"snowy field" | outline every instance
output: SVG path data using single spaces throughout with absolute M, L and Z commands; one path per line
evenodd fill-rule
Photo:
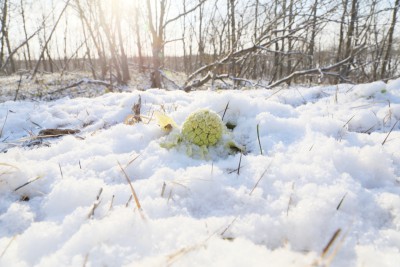
M 50 102 L 26 101 L 0 103 L 0 266 L 265 266 L 331 266 L 396 267 L 400 264 L 400 122 L 400 79 L 389 83 L 377 82 L 373 84 L 269 90 L 223 91 L 219 92 L 201 91 L 188 94 L 180 91 L 149 90 L 107 94 L 94 98 L 64 98 Z M 161 146 L 168 138 L 167 133 L 161 130 L 154 116 L 155 111 L 165 113 L 181 125 L 192 111 L 205 108 L 218 112 L 225 122 L 236 126 L 229 135 L 237 144 L 246 148 L 246 153 L 226 154 L 221 147 L 209 149 L 207 157 L 189 156 L 181 146 L 165 149 Z M 53 138 L 35 138 L 41 130 L 50 128 L 81 130 L 77 133 Z M 127 125 L 124 121 L 141 95 L 143 122 Z M 135 198 L 126 177 L 130 179 Z

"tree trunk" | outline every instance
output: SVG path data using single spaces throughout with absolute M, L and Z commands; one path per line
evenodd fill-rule
M 276 52 L 274 54 L 273 67 L 274 71 L 272 75 L 271 80 L 272 81 L 276 80 L 278 73 L 279 66 L 280 60 L 280 54 L 276 51 L 279 51 L 280 50 L 278 41 L 275 41 L 275 50 Z M 276 19 L 278 16 L 278 5 L 279 1 L 277 0 L 275 0 L 274 7 L 274 15 Z M 275 30 L 277 30 L 278 30 L 278 25 L 276 22 L 274 26 Z M 278 38 L 278 32 L 276 31 L 276 32 L 274 35 L 275 38 Z
M 116 45 L 114 35 L 113 36 L 110 27 L 110 25 L 106 23 L 103 10 L 101 6 L 101 3 L 98 3 L 97 8 L 98 8 L 101 27 L 102 27 L 105 34 L 106 39 L 107 39 L 112 62 L 116 72 L 117 80 L 118 83 L 123 83 L 122 78 L 120 67 L 117 56 Z
M 350 56 L 352 51 L 352 44 L 353 40 L 356 21 L 358 19 L 357 0 L 352 0 L 351 4 L 352 4 L 351 10 L 350 13 L 351 17 L 350 18 L 349 28 L 348 28 L 346 44 L 343 58 L 346 58 Z M 345 78 L 349 75 L 350 67 L 351 64 L 353 60 L 350 60 L 349 63 L 343 66 L 341 72 L 341 77 Z
M 236 49 L 237 44 L 236 35 L 236 30 L 235 13 L 235 0 L 230 0 L 230 22 L 231 28 L 230 26 L 231 32 L 231 47 L 232 51 L 235 51 Z
M 293 20 L 294 22 L 293 7 L 294 3 L 292 2 L 295 0 L 290 0 L 289 7 L 289 22 L 288 29 L 290 33 L 292 29 Z M 292 72 L 292 62 L 291 55 L 288 55 L 287 66 L 287 74 L 285 75 L 290 75 Z M 292 43 L 292 39 L 290 38 L 288 38 L 288 51 L 291 52 L 293 48 Z M 289 84 L 290 86 L 290 81 Z
M 1 35 L 0 46 L 1 44 L 0 53 L 0 63 L 1 67 L 3 65 L 4 55 L 4 49 L 7 36 L 7 23 L 8 5 L 8 0 L 4 0 L 4 2 L 2 10 L 1 29 Z
M 152 88 L 160 88 L 162 87 L 161 82 L 161 78 L 160 69 L 161 65 L 162 49 L 162 39 L 157 36 L 153 36 L 152 51 L 153 56 L 152 61 L 153 67 L 153 71 L 151 75 L 152 84 L 151 85 Z
M 116 18 L 117 28 L 118 35 L 119 41 L 120 51 L 121 55 L 120 55 L 122 74 L 122 84 L 125 84 L 125 86 L 130 79 L 130 77 L 128 63 L 127 55 L 126 55 L 124 47 L 122 34 L 121 27 L 121 20 L 119 14 L 121 10 L 120 9 L 119 2 L 117 2 L 118 6 L 117 10 L 118 10 Z
M 25 8 L 24 10 L 23 0 L 21 0 L 20 4 L 21 6 L 21 13 L 23 25 L 24 34 L 25 36 L 25 40 L 28 40 L 27 28 L 26 27 Z M 32 69 L 32 62 L 30 50 L 29 42 L 26 42 L 27 56 L 27 68 Z
M 236 33 L 235 11 L 235 0 L 229 0 L 230 2 L 229 6 L 230 10 L 230 28 L 231 32 L 230 33 L 231 51 L 233 52 L 235 51 L 237 46 Z M 235 59 L 233 58 L 231 63 L 230 65 L 230 69 L 229 73 L 234 77 L 236 77 L 236 72 Z M 234 81 L 234 87 L 236 87 L 237 83 L 237 82 Z
M 202 32 L 203 34 L 203 9 L 201 6 L 199 9 L 199 33 L 198 50 L 199 55 L 198 65 L 201 66 L 204 64 L 204 42 Z
M 140 34 L 139 19 L 139 4 L 140 3 L 136 2 L 135 11 L 135 16 L 134 21 L 135 25 L 136 37 L 136 41 L 138 53 L 139 61 L 139 72 L 142 73 L 144 72 L 144 66 L 142 52 L 142 47 Z
M 309 44 L 308 59 L 308 69 L 312 69 L 314 64 L 315 45 L 316 29 L 317 18 L 316 14 L 317 12 L 318 0 L 315 0 L 314 4 L 313 4 L 311 12 L 312 14 L 312 18 L 311 35 Z M 310 77 L 308 82 L 312 82 L 312 77 Z
M 389 62 L 389 73 L 390 71 L 390 56 L 392 48 L 393 41 L 393 37 L 395 26 L 397 22 L 397 13 L 399 8 L 400 2 L 400 0 L 396 0 L 394 6 L 392 16 L 391 24 L 388 33 L 388 42 L 385 55 L 384 55 L 381 72 L 381 78 L 385 78 L 389 77 L 386 74 L 386 69 Z
M 148 15 L 149 27 L 152 37 L 152 65 L 153 70 L 151 76 L 151 87 L 156 88 L 161 88 L 161 77 L 160 70 L 161 64 L 164 32 L 163 33 L 164 27 L 164 17 L 166 6 L 165 0 L 160 0 L 160 13 L 158 29 L 155 28 L 153 21 L 153 17 L 151 5 L 150 0 L 147 0 L 147 7 Z
M 253 37 L 254 41 L 252 42 L 256 43 L 257 41 L 258 22 L 258 16 L 259 0 L 256 0 L 255 7 L 255 13 L 254 28 Z M 258 60 L 256 55 L 254 58 L 254 65 L 252 75 L 252 79 L 257 79 L 258 73 Z

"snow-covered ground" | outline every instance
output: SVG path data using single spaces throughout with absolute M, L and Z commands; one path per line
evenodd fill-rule
M 371 84 L 305 88 L 291 88 L 278 91 L 258 90 L 184 93 L 180 91 L 149 90 L 107 94 L 94 98 L 65 98 L 51 102 L 5 102 L 0 104 L 0 266 L 325 266 L 399 266 L 400 256 L 400 122 L 400 80 L 387 83 L 379 82 Z M 211 159 L 191 158 L 179 147 L 167 149 L 160 146 L 166 138 L 153 116 L 155 111 L 165 112 L 180 125 L 190 113 L 199 109 L 208 108 L 222 115 L 229 102 L 223 121 L 237 125 L 231 134 L 235 142 L 246 147 L 247 154 L 224 155 L 211 150 Z M 41 130 L 49 128 L 79 129 L 80 133 L 35 142 L 32 138 Z M 143 122 L 130 125 L 122 123 L 141 95 Z M 142 209 L 138 208 L 122 168 L 130 179 Z M 259 125 L 259 142 L 257 136 L 257 125 Z

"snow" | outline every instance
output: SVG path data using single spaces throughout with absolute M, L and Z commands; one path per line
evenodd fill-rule
M 0 266 L 266 266 L 337 266 L 396 266 L 400 260 L 400 151 L 400 80 L 356 85 L 321 86 L 309 88 L 293 87 L 281 90 L 211 91 L 191 92 L 155 90 L 110 93 L 94 98 L 64 98 L 49 102 L 11 101 L 0 103 L 0 235 Z M 155 111 L 165 112 L 181 126 L 189 113 L 208 107 L 222 116 L 228 104 L 224 120 L 236 125 L 231 135 L 236 143 L 246 147 L 247 154 L 226 155 L 210 149 L 211 159 L 191 158 L 180 148 L 164 149 L 160 145 L 166 138 L 153 116 Z M 48 128 L 79 129 L 81 133 L 48 139 L 33 144 L 31 137 Z M 143 122 L 130 125 L 122 123 L 141 95 Z M 121 166 L 129 177 L 143 209 L 138 210 Z M 257 124 L 262 153 L 258 143 Z

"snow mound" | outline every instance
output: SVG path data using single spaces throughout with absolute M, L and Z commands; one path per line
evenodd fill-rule
M 61 99 L 51 102 L 5 102 L 0 104 L 0 152 L 0 266 L 265 266 L 266 261 L 273 266 L 393 266 L 400 261 L 400 155 L 400 79 L 388 83 L 378 82 L 370 84 L 287 89 L 278 91 L 258 90 L 184 93 L 180 91 L 149 90 L 107 94 L 94 98 Z M 161 146 L 166 134 L 155 122 L 154 111 L 165 112 L 181 126 L 187 116 L 198 109 L 208 109 L 220 115 L 224 122 L 235 126 L 230 134 L 235 142 L 245 148 L 246 152 L 205 160 L 193 158 L 176 148 L 166 149 Z M 34 138 L 42 129 L 75 129 L 81 132 L 52 138 Z M 126 125 L 123 120 L 132 113 L 132 108 L 141 95 L 143 122 Z M 138 198 L 133 197 L 128 178 Z

